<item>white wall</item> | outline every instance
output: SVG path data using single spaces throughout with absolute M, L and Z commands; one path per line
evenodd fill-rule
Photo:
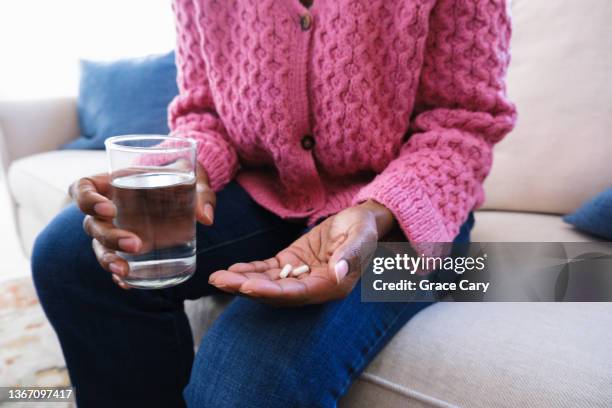
M 175 42 L 173 20 L 170 0 L 0 0 L 0 99 L 24 99 L 75 94 L 78 82 L 78 59 L 83 58 L 104 60 L 165 52 L 173 48 Z

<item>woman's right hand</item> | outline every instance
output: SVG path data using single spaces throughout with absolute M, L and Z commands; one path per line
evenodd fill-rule
M 111 199 L 111 189 L 110 176 L 106 173 L 80 178 L 71 185 L 69 192 L 81 211 L 86 214 L 83 224 L 84 231 L 92 238 L 92 246 L 99 263 L 103 268 L 111 273 L 115 282 L 124 289 L 130 288 L 123 280 L 129 273 L 129 264 L 115 252 L 117 251 L 137 254 L 143 247 L 143 242 L 137 235 L 129 231 L 117 228 L 113 223 L 117 210 Z M 196 219 L 206 225 L 212 225 L 214 216 L 214 209 L 216 202 L 216 195 L 210 187 L 206 173 L 202 167 L 198 165 L 196 188 Z

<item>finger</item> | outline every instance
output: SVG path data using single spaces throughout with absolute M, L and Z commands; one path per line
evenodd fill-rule
M 99 174 L 89 177 L 81 178 L 71 185 L 69 192 L 79 208 L 83 213 L 109 219 L 115 217 L 116 213 L 116 209 L 113 203 L 107 196 L 110 195 L 111 188 L 108 174 Z
M 269 303 L 280 305 L 298 305 L 322 303 L 326 301 L 343 297 L 345 295 L 339 292 L 337 285 L 328 279 L 321 276 L 311 276 L 303 279 L 289 278 L 277 280 L 255 279 L 250 279 L 244 282 L 240 288 L 240 293 L 250 297 L 256 298 Z
M 111 250 L 118 250 L 130 253 L 138 253 L 142 248 L 142 242 L 138 236 L 128 231 L 116 228 L 111 222 L 98 219 L 88 215 L 85 218 L 83 222 L 83 227 L 86 233 L 101 243 L 105 247 Z
M 115 283 L 121 288 L 125 290 L 127 290 L 131 289 L 131 286 L 128 284 L 121 278 L 116 275 L 112 275 L 112 278 Z
M 248 263 L 240 262 L 242 263 L 237 263 L 230 266 L 227 270 L 238 273 L 244 273 L 255 272 L 255 267 L 252 263 Z
M 105 247 L 97 240 L 93 238 L 92 243 L 92 247 L 100 265 L 106 270 L 114 275 L 124 278 L 129 274 L 129 263 L 115 253 L 116 252 Z
M 271 269 L 278 269 L 280 266 L 279 260 L 274 257 L 261 261 L 256 261 L 245 263 L 238 263 L 234 264 L 227 269 L 230 271 L 241 273 L 251 273 L 256 272 L 260 273 L 265 272 Z
M 214 218 L 214 209 L 216 205 L 216 195 L 210 186 L 207 174 L 203 167 L 198 164 L 197 172 L 196 191 L 197 196 L 196 211 L 196 217 L 198 221 L 206 225 L 212 225 Z
M 277 258 L 270 258 L 264 261 L 256 261 L 248 263 L 237 263 L 231 266 L 226 270 L 217 271 L 209 276 L 209 283 L 217 287 L 222 290 L 229 291 L 233 293 L 237 292 L 242 284 L 247 280 L 259 278 L 268 280 L 278 278 L 279 271 Z
M 210 275 L 209 279 L 209 283 L 214 286 L 226 292 L 231 293 L 237 293 L 243 283 L 250 278 L 243 274 L 225 270 L 221 270 L 214 273 Z
M 352 280 L 356 280 L 360 276 L 362 264 L 371 254 L 374 250 L 377 236 L 375 231 L 361 228 L 353 231 L 350 231 L 343 243 L 335 249 L 328 263 L 328 272 L 330 276 L 337 284 L 341 284 L 347 276 L 351 275 Z
M 251 297 L 256 297 L 269 298 L 277 300 L 282 300 L 286 298 L 283 294 L 283 290 L 280 284 L 276 281 L 261 279 L 252 279 L 248 279 L 240 286 L 239 291 L 244 294 Z

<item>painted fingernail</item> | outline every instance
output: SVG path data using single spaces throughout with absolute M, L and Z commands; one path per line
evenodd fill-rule
M 204 207 L 204 213 L 210 221 L 211 222 L 213 222 L 214 218 L 214 210 L 211 204 L 210 203 L 206 203 Z
M 112 275 L 114 282 L 121 288 L 125 290 L 130 289 L 131 289 L 130 285 L 128 284 L 121 278 L 116 275 Z
M 336 278 L 338 285 L 341 281 L 347 274 L 349 270 L 349 266 L 346 260 L 342 259 L 335 264 L 334 269 L 336 277 Z
M 111 262 L 109 265 L 109 269 L 110 269 L 112 273 L 119 275 L 123 275 L 124 273 L 123 267 L 119 264 L 114 262 Z
M 138 240 L 134 238 L 120 238 L 118 242 L 119 247 L 124 250 L 130 252 L 136 252 L 139 250 L 140 244 L 139 240 Z
M 94 210 L 97 214 L 108 217 L 114 216 L 115 212 L 115 207 L 112 203 L 108 202 L 102 202 L 94 205 Z

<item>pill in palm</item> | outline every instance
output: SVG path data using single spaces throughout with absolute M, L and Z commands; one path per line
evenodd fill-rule
M 298 276 L 309 271 L 309 266 L 305 264 L 302 265 L 297 267 L 291 271 L 292 276 Z
M 282 269 L 279 275 L 280 278 L 283 279 L 285 278 L 292 272 L 293 268 L 291 264 L 286 264 Z

